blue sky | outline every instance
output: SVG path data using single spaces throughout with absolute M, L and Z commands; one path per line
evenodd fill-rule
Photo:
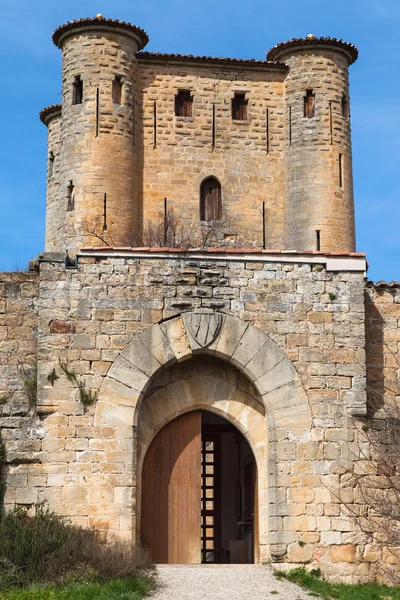
M 114 0 L 110 2 L 106 0 L 1 0 L 0 39 L 0 113 L 2 117 L 0 145 L 1 207 L 0 232 L 0 271 L 22 268 L 44 248 L 46 141 L 46 128 L 39 122 L 38 113 L 41 108 L 61 101 L 61 52 L 52 45 L 51 33 L 59 25 L 69 20 L 102 13 L 107 17 L 129 21 L 144 28 L 151 38 L 147 50 L 154 51 L 262 59 L 269 48 L 281 41 L 308 35 L 340 37 L 357 45 L 360 50 L 360 59 L 351 69 L 351 97 L 357 240 L 357 250 L 366 252 L 370 264 L 369 277 L 374 280 L 400 280 L 400 195 L 399 160 L 400 132 L 400 95 L 399 61 L 400 3 L 396 0 L 310 0 L 306 3 L 297 0 L 202 0 L 198 3 L 181 0 Z

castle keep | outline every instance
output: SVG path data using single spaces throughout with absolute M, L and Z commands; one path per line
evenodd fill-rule
M 362 581 L 373 579 L 386 556 L 349 515 L 369 513 L 354 476 L 360 469 L 355 449 L 367 417 L 381 424 L 384 435 L 386 391 L 397 378 L 400 301 L 398 286 L 366 281 L 366 256 L 356 252 L 355 241 L 348 70 L 359 54 L 354 46 L 338 39 L 307 37 L 276 45 L 262 61 L 146 53 L 147 34 L 135 25 L 98 16 L 67 23 L 54 32 L 53 41 L 62 52 L 62 104 L 45 108 L 39 116 L 48 129 L 46 250 L 32 263 L 30 273 L 0 273 L 0 425 L 2 449 L 1 481 L 4 507 L 47 501 L 53 509 L 85 527 L 94 527 L 106 540 L 115 537 L 142 542 L 156 563 L 271 562 L 280 567 L 309 564 L 320 567 L 328 577 Z M 179 248 L 141 246 L 145 229 L 168 205 L 186 224 L 224 222 L 221 247 Z M 248 243 L 239 248 L 230 242 L 238 237 Z

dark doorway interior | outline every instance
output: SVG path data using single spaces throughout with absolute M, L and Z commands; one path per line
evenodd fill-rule
M 201 515 L 202 543 L 201 562 L 206 563 L 253 563 L 254 559 L 256 468 L 254 457 L 248 442 L 238 430 L 226 420 L 210 412 L 202 411 L 202 510 Z

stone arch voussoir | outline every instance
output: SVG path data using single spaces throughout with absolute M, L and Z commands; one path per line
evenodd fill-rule
M 133 438 L 133 446 L 137 463 L 136 516 L 137 532 L 140 532 L 140 466 L 151 441 L 164 424 L 188 410 L 203 408 L 227 417 L 243 433 L 249 442 L 259 467 L 258 493 L 259 499 L 260 561 L 280 559 L 287 546 L 287 541 L 274 518 L 285 510 L 283 496 L 278 503 L 277 488 L 284 490 L 277 477 L 279 468 L 286 469 L 287 461 L 296 459 L 296 445 L 309 441 L 312 421 L 308 399 L 298 374 L 291 361 L 279 346 L 260 330 L 234 316 L 219 313 L 220 327 L 213 342 L 203 348 L 192 335 L 190 325 L 196 313 L 184 313 L 163 323 L 152 325 L 126 346 L 111 366 L 100 390 L 95 415 L 95 425 L 114 427 L 117 435 Z M 175 382 L 176 389 L 163 388 L 164 397 L 158 399 L 153 389 L 149 397 L 150 387 L 159 373 L 173 364 L 190 359 L 194 355 L 204 353 L 226 361 L 235 366 L 252 382 L 258 397 L 238 398 L 235 406 L 234 391 L 227 382 L 215 385 L 214 393 L 204 394 L 207 381 Z M 175 398 L 182 398 L 178 407 Z M 281 440 L 290 440 L 281 445 Z M 224 385 L 218 390 L 216 385 Z
M 184 313 L 179 316 L 159 324 L 152 325 L 128 344 L 115 360 L 102 384 L 96 409 L 96 421 L 117 426 L 122 425 L 136 426 L 140 407 L 152 380 L 157 373 L 175 363 L 186 360 L 196 354 L 203 353 L 220 358 L 235 366 L 248 377 L 258 392 L 268 416 L 269 428 L 280 427 L 291 430 L 311 429 L 311 413 L 307 396 L 298 374 L 291 361 L 279 346 L 264 333 L 252 325 L 234 316 L 222 314 L 222 323 L 219 333 L 210 345 L 204 349 L 194 338 L 188 325 L 191 313 Z

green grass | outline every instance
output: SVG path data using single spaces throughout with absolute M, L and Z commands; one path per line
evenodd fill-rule
M 60 587 L 52 586 L 44 586 L 34 585 L 24 589 L 17 589 L 0 592 L 0 600 L 140 600 L 145 597 L 148 596 L 153 586 L 146 581 L 139 578 L 128 578 L 126 579 L 116 579 L 105 582 L 95 582 L 71 584 Z
M 327 600 L 400 600 L 400 588 L 395 588 L 377 584 L 365 585 L 332 584 L 327 582 L 312 574 L 306 572 L 305 569 L 299 568 L 286 573 L 280 572 L 275 573 L 278 579 L 283 578 L 296 583 L 305 589 L 311 591 L 315 597 Z

